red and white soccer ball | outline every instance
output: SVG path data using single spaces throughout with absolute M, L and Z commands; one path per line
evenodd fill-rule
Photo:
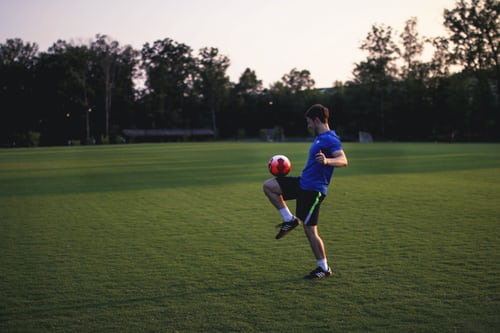
M 269 160 L 268 167 L 271 174 L 277 177 L 283 177 L 287 175 L 291 170 L 291 163 L 289 159 L 284 155 L 275 155 Z

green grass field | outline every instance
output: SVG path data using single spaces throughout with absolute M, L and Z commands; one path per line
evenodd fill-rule
M 336 276 L 328 280 L 308 281 L 302 279 L 316 264 L 303 232 L 298 229 L 278 242 L 274 238 L 280 217 L 262 194 L 261 184 L 269 176 L 266 165 L 271 154 L 285 153 L 293 163 L 292 175 L 299 175 L 305 161 L 309 143 L 186 143 L 17 149 L 0 149 L 0 332 L 390 332 L 500 332 L 500 144 L 344 144 L 350 167 L 336 170 L 330 192 L 321 209 L 320 228 Z

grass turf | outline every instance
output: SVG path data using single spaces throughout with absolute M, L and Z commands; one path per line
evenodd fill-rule
M 320 229 L 336 276 L 323 281 L 305 281 L 301 277 L 316 266 L 303 232 L 294 232 L 279 241 L 274 240 L 279 214 L 273 210 L 261 190 L 262 181 L 269 177 L 266 167 L 268 157 L 279 152 L 288 156 L 293 164 L 292 175 L 301 174 L 309 143 L 185 143 L 0 150 L 0 332 L 77 332 L 106 331 L 139 332 L 144 331 L 193 332 L 197 331 L 292 332 L 497 332 L 500 328 L 500 144 L 344 144 L 350 167 L 336 170 L 330 193 L 321 208 Z

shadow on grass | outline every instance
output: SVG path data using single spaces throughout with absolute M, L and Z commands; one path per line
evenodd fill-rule
M 285 279 L 267 280 L 243 283 L 237 283 L 230 286 L 217 288 L 213 287 L 202 288 L 189 291 L 179 291 L 171 293 L 167 293 L 163 292 L 162 295 L 151 297 L 138 297 L 98 302 L 86 302 L 79 304 L 55 306 L 48 306 L 41 308 L 27 310 L 11 311 L 3 309 L 0 313 L 0 322 L 6 322 L 10 320 L 38 319 L 36 317 L 44 318 L 53 314 L 60 314 L 65 312 L 120 307 L 144 303 L 161 303 L 168 300 L 190 299 L 195 297 L 197 302 L 201 299 L 207 298 L 212 295 L 234 293 L 239 293 L 243 290 L 266 290 L 264 289 L 277 290 L 282 289 L 286 286 L 294 285 L 296 289 L 305 285 L 314 285 L 317 283 L 326 282 L 332 280 L 306 280 L 302 277 L 298 277 Z

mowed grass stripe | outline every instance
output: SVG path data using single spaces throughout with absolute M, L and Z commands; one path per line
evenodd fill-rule
M 267 159 L 275 153 L 284 153 L 292 159 L 294 175 L 301 173 L 309 143 L 277 144 L 253 143 L 194 143 L 190 144 L 166 144 L 0 150 L 0 297 L 0 328 L 1 332 L 176 331 L 242 331 L 333 332 L 360 331 L 494 332 L 499 330 L 500 217 L 500 159 L 498 145 L 368 144 L 345 144 L 351 166 L 337 170 L 331 192 L 322 208 L 320 226 L 336 276 L 331 280 L 311 282 L 300 279 L 315 263 L 302 231 L 298 231 L 277 242 L 274 238 L 279 217 L 262 194 L 261 182 L 269 176 L 266 169 Z

